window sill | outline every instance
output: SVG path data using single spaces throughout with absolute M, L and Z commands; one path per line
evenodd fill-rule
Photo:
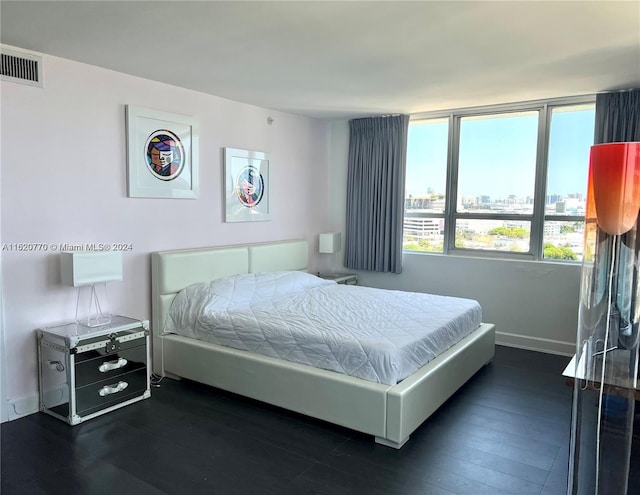
M 494 251 L 480 252 L 457 249 L 454 252 L 444 253 L 421 251 L 403 250 L 403 255 L 414 255 L 423 256 L 421 255 L 451 258 L 460 258 L 484 260 L 511 261 L 554 265 L 573 266 L 582 267 L 582 261 L 577 261 L 553 259 L 547 259 L 537 260 L 533 255 L 527 254 L 516 255 L 508 253 L 503 253 Z

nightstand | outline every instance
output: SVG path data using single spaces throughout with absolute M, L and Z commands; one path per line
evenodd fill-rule
M 348 285 L 357 285 L 357 274 L 341 273 L 318 273 L 318 277 L 329 280 L 333 280 L 338 283 Z
M 149 356 L 149 322 L 121 316 L 113 316 L 110 324 L 94 327 L 88 327 L 74 323 L 44 328 L 37 330 L 39 379 L 39 407 L 41 411 L 74 425 L 113 410 L 150 397 Z

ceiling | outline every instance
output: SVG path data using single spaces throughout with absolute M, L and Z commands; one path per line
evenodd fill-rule
M 640 1 L 495 1 L 339 1 L 0 1 L 0 41 L 5 44 L 54 55 L 267 108 L 326 119 L 340 119 L 392 113 L 413 113 L 592 93 L 640 86 Z

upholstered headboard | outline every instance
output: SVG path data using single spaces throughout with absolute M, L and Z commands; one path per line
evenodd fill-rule
M 170 306 L 176 294 L 181 290 L 192 284 L 238 274 L 292 270 L 306 270 L 308 263 L 308 243 L 304 240 L 285 241 L 243 245 L 164 251 L 152 253 L 152 332 L 154 369 L 162 369 L 162 334 L 165 320 Z

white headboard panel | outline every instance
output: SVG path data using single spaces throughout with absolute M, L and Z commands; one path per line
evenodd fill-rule
M 291 270 L 303 270 L 307 268 L 308 260 L 308 242 L 303 240 L 278 242 L 157 252 L 152 253 L 152 318 L 153 366 L 156 373 L 163 374 L 162 339 L 162 332 L 167 313 L 176 294 L 181 290 L 195 283 L 209 281 L 220 278 L 250 272 L 267 272 Z
M 308 264 L 308 243 L 305 241 L 291 241 L 274 244 L 270 243 L 251 245 L 248 246 L 249 252 L 249 272 L 253 273 L 266 272 L 272 272 L 290 270 L 303 270 L 307 268 Z
M 208 280 L 212 280 L 241 273 L 247 273 L 249 269 L 249 256 L 247 247 L 232 247 L 228 248 L 168 251 L 153 254 L 157 257 L 157 277 L 159 294 L 166 294 L 175 293 L 192 284 Z

